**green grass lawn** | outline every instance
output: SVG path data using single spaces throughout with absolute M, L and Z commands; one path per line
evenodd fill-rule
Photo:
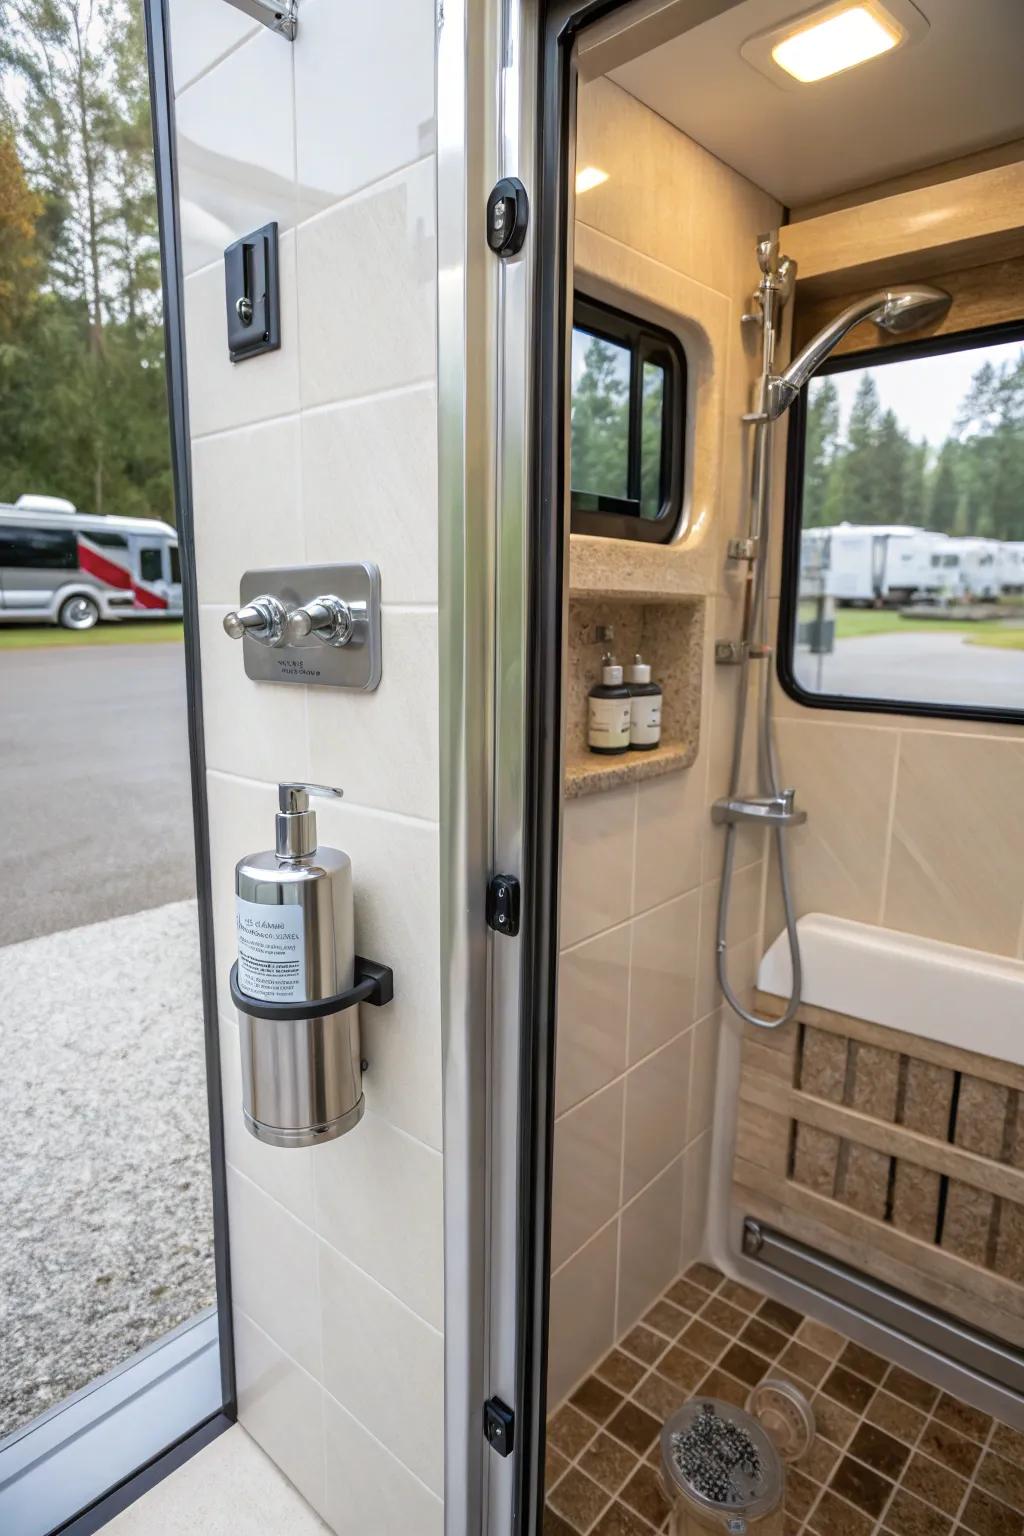
M 882 610 L 843 608 L 836 611 L 836 639 L 844 639 L 891 633 L 955 633 L 965 636 L 970 644 L 1013 649 L 1024 649 L 1024 619 L 1015 613 L 1013 620 L 994 619 L 971 621 L 907 618 L 892 610 Z
M 90 630 L 74 631 L 47 624 L 15 625 L 0 625 L 0 650 L 72 646 L 98 646 L 126 644 L 181 642 L 183 638 L 183 623 L 179 620 L 122 620 L 116 622 L 100 623 Z

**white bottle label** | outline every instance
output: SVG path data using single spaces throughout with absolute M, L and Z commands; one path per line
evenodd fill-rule
M 303 907 L 296 905 L 276 905 L 255 903 L 236 896 L 236 915 L 239 989 L 255 999 L 273 1002 L 299 1002 L 307 1000 Z
M 634 746 L 656 745 L 660 741 L 661 731 L 662 695 L 645 695 L 631 698 L 630 743 Z
M 589 700 L 589 719 L 588 740 L 591 747 L 607 749 L 620 749 L 628 746 L 630 738 L 630 698 L 591 698 Z

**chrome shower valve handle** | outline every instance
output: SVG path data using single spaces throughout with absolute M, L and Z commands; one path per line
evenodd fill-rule
M 289 616 L 284 604 L 271 594 L 262 594 L 243 606 L 228 613 L 223 620 L 223 627 L 228 636 L 237 641 L 245 635 L 262 644 L 276 647 L 283 643 Z
M 246 676 L 253 681 L 309 687 L 339 687 L 372 693 L 380 684 L 382 672 L 380 568 L 369 561 L 331 565 L 287 566 L 245 571 L 240 581 L 240 606 L 225 617 L 223 626 L 230 637 L 243 640 L 241 651 Z
M 286 622 L 284 636 L 285 644 L 293 644 L 313 635 L 325 643 L 335 646 L 346 646 L 352 641 L 356 627 L 356 615 L 352 605 L 333 595 L 328 594 L 318 597 L 292 610 Z

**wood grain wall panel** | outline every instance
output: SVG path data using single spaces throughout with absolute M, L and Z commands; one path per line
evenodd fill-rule
M 798 1029 L 782 1043 L 762 1034 L 744 1041 L 734 1181 L 743 1213 L 773 1221 L 781 1230 L 982 1329 L 1024 1344 L 1024 1097 L 1019 1067 L 806 1005 L 798 1014 Z
M 951 1069 L 904 1056 L 898 1122 L 907 1129 L 936 1140 L 946 1140 L 948 1136 L 955 1075 Z M 903 1159 L 897 1159 L 893 1183 L 892 1221 L 897 1228 L 933 1242 L 937 1236 L 942 1183 L 941 1174 Z
M 986 1266 L 989 1261 L 996 1201 L 992 1194 L 956 1180 L 949 1181 L 941 1235 L 941 1248 L 979 1266 Z
M 795 1137 L 792 1176 L 795 1183 L 829 1196 L 835 1193 L 841 1141 L 835 1134 L 804 1123 L 797 1123 L 795 1130 Z
M 1009 1089 L 1004 1085 L 991 1082 L 969 1074 L 961 1076 L 954 1135 L 955 1144 L 977 1154 L 996 1160 L 1003 1157 L 1009 1107 Z

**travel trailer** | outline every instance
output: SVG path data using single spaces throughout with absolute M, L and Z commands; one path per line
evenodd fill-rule
M 924 599 L 934 596 L 940 588 L 935 572 L 940 568 L 938 556 L 946 541 L 943 535 L 908 526 L 858 526 L 843 524 L 833 528 L 804 530 L 803 537 L 824 544 L 834 597 L 842 604 L 876 606 L 886 606 L 907 603 L 916 597 Z
M 181 577 L 177 536 L 173 528 L 158 520 L 84 514 L 59 498 L 22 496 L 15 505 L 0 505 L 0 623 L 46 622 L 77 631 L 89 630 L 102 620 L 161 617 L 180 618 L 182 613 Z
M 22 836 L 6 906 L 49 927 L 0 949 L 11 1177 L 0 1184 L 17 1217 L 5 1299 L 17 1408 L 0 1447 L 0 1530 L 11 1536 L 87 1531 L 382 1536 L 1020 1536 L 1024 1529 L 1024 661 L 1019 617 L 906 623 L 894 609 L 926 590 L 992 602 L 999 565 L 982 528 L 1017 546 L 1024 302 L 1024 9 L 1019 0 L 382 0 L 145 0 L 164 332 L 184 626 L 179 732 L 146 740 L 115 795 L 103 795 L 119 760 L 95 722 L 170 697 L 168 646 L 6 648 L 4 730 L 74 720 L 63 748 L 11 758 L 5 841 Z M 176 831 L 196 882 L 151 904 Z M 97 892 L 132 885 L 137 909 L 86 921 Z M 145 795 L 177 749 L 183 793 Z M 85 880 L 78 840 L 87 821 L 106 830 Z M 28 183 L 37 176 L 38 117 L 20 130 Z M 98 78 L 113 93 L 126 47 L 118 32 Z M 965 533 L 949 541 L 897 522 L 912 515 Z M 808 615 L 800 573 L 814 572 L 821 613 Z

